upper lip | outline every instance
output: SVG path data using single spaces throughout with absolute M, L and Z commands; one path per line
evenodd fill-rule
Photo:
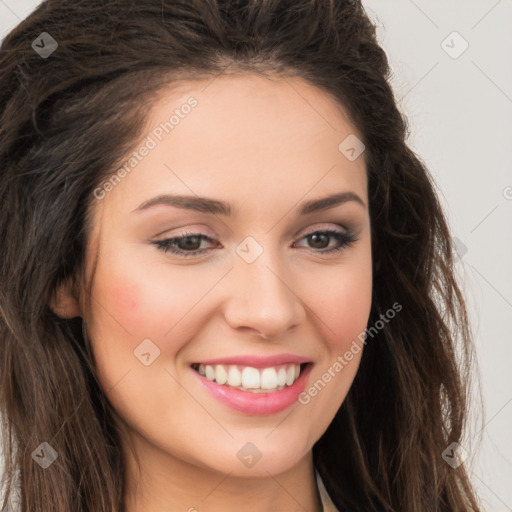
M 196 361 L 196 364 L 214 365 L 219 364 L 248 366 L 256 368 L 262 368 L 281 365 L 286 363 L 301 364 L 311 362 L 311 359 L 293 354 L 279 354 L 271 356 L 251 355 L 244 355 L 224 357 L 206 360 Z

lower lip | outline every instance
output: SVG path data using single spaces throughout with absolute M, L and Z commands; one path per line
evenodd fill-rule
M 200 380 L 200 381 L 215 398 L 232 409 L 246 414 L 259 415 L 265 415 L 277 413 L 286 409 L 298 401 L 298 397 L 305 387 L 306 382 L 311 370 L 312 364 L 308 363 L 302 371 L 296 382 L 292 385 L 281 390 L 267 393 L 255 393 L 248 391 L 243 391 L 224 385 L 220 385 L 204 377 L 194 370 L 192 370 Z

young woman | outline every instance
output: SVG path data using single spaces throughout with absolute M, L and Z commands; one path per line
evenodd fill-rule
M 351 0 L 137 0 L 63 2 L 48 0 L 8 35 L 0 51 L 0 260 L 0 367 L 6 503 L 17 495 L 21 511 L 148 511 L 451 511 L 480 510 L 463 464 L 455 462 L 467 412 L 466 393 L 472 346 L 465 307 L 452 271 L 451 238 L 427 169 L 406 144 L 406 125 L 390 89 L 388 61 L 361 3 Z

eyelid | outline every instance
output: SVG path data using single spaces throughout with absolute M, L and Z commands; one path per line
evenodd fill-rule
M 322 223 L 319 225 L 316 224 L 312 227 L 305 230 L 301 230 L 297 233 L 296 237 L 302 238 L 312 232 L 327 230 L 334 230 L 343 231 L 344 233 L 348 233 L 354 231 L 346 226 L 334 223 Z
M 340 253 L 345 249 L 350 247 L 353 243 L 358 241 L 358 237 L 355 230 L 342 226 L 336 225 L 336 228 L 325 226 L 320 226 L 312 227 L 300 236 L 294 238 L 293 247 L 298 242 L 305 239 L 309 236 L 319 233 L 327 234 L 331 238 L 336 239 L 341 245 L 333 248 L 320 250 L 310 249 L 314 253 L 328 257 Z M 196 249 L 191 251 L 176 248 L 173 244 L 177 244 L 181 240 L 194 237 L 214 243 L 219 244 L 218 239 L 199 232 L 186 231 L 164 239 L 151 242 L 152 244 L 157 246 L 158 250 L 173 254 L 181 259 L 198 259 L 202 256 L 211 252 L 213 248 Z
M 207 236 L 211 238 L 219 238 L 220 235 L 217 232 L 203 224 L 194 224 L 194 225 L 181 228 L 180 227 L 172 228 L 168 228 L 164 230 L 158 232 L 154 234 L 152 238 L 165 237 L 161 239 L 164 239 L 179 237 L 184 236 L 202 235 Z M 184 231 L 179 231 L 181 229 Z M 179 230 L 175 233 L 173 232 Z
M 320 223 L 319 225 L 315 224 L 309 228 L 299 230 L 293 237 L 294 240 L 303 238 L 303 237 L 315 232 L 325 230 L 340 230 L 347 235 L 356 231 L 347 226 L 334 223 Z M 200 230 L 204 228 L 201 228 L 195 231 L 193 226 L 192 228 L 187 227 L 182 231 L 168 235 L 158 241 L 160 241 L 191 236 L 202 236 L 216 242 L 220 237 L 215 231 L 208 229 L 209 233 Z M 155 238 L 160 236 L 163 234 L 168 232 L 169 230 L 156 234 Z

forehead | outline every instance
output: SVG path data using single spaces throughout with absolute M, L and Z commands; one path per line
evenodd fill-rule
M 312 198 L 326 192 L 354 189 L 361 195 L 366 194 L 366 176 L 364 155 L 351 162 L 340 152 L 339 145 L 349 136 L 363 137 L 350 122 L 343 106 L 327 93 L 299 78 L 265 77 L 250 72 L 199 80 L 181 81 L 161 90 L 148 113 L 142 136 L 124 162 L 127 171 L 119 184 L 107 195 L 105 203 L 130 211 L 157 193 L 196 194 L 202 196 L 214 196 L 234 204 L 238 210 L 253 203 L 260 209 L 262 202 L 294 203 L 312 193 Z

